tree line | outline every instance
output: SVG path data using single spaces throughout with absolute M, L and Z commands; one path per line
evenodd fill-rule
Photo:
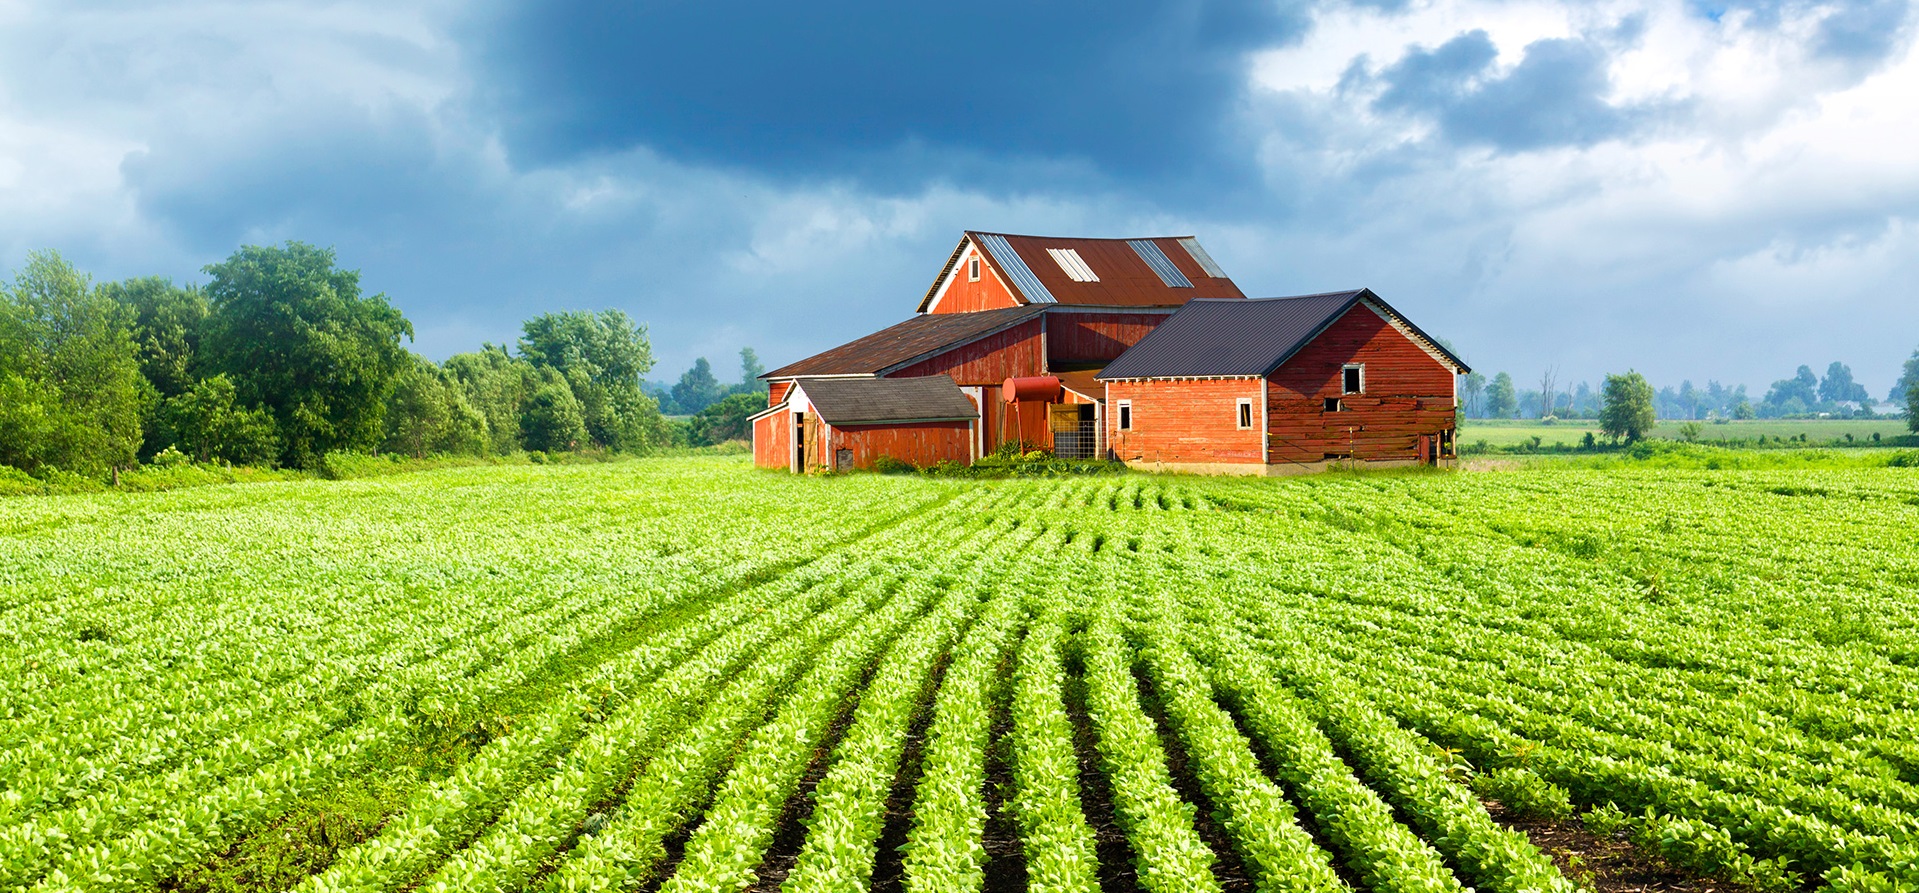
M 1919 352 L 1915 350 L 1884 402 L 1874 399 L 1868 389 L 1854 379 L 1850 366 L 1834 360 L 1821 377 L 1808 365 L 1800 365 L 1793 376 L 1775 381 L 1758 401 L 1750 399 L 1745 384 L 1729 387 L 1711 380 L 1701 389 L 1688 379 L 1676 387 L 1668 386 L 1649 391 L 1649 408 L 1656 419 L 1703 421 L 1730 419 L 1831 417 L 1840 418 L 1870 418 L 1903 413 L 1914 431 L 1919 428 Z M 1559 384 L 1555 370 L 1547 369 L 1537 380 L 1538 388 L 1525 387 L 1503 370 L 1490 379 L 1477 372 L 1460 377 L 1459 389 L 1462 412 L 1468 418 L 1557 418 L 1600 419 L 1606 407 L 1605 392 L 1582 382 L 1569 386 Z
M 554 312 L 527 320 L 513 348 L 490 343 L 437 364 L 403 347 L 415 329 L 384 294 L 364 295 L 358 271 L 340 268 L 333 250 L 290 241 L 282 246 L 247 246 L 206 269 L 206 285 L 179 285 L 158 276 L 97 284 L 54 251 L 33 252 L 10 285 L 0 283 L 0 463 L 37 474 L 55 470 L 96 475 L 173 453 L 193 461 L 312 468 L 329 452 L 494 455 L 591 449 L 625 453 L 744 437 L 743 404 L 765 400 L 750 396 L 757 371 L 746 377 L 735 405 L 714 413 L 715 398 L 690 420 L 669 420 L 641 385 L 654 360 L 645 328 L 619 310 Z M 742 352 L 746 371 L 758 366 L 750 349 Z

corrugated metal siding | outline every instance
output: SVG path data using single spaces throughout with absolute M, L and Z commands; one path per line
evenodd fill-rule
M 1052 293 L 1041 282 L 1023 258 L 1012 247 L 1004 236 L 993 234 L 983 234 L 978 238 L 988 252 L 998 263 L 1000 268 L 1013 282 L 1015 286 L 1030 303 L 1052 303 L 1057 302 Z
M 1363 290 L 1291 298 L 1223 301 L 1200 299 L 1187 304 L 1133 347 L 1105 367 L 1100 376 L 1105 379 L 1262 375 L 1307 342 L 1312 335 L 1355 304 Z

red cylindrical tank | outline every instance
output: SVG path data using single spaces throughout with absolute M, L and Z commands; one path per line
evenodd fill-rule
M 1032 376 L 1030 377 L 1012 377 L 1005 380 L 1002 387 L 1002 399 L 1006 402 L 1014 403 L 1025 402 L 1041 402 L 1050 403 L 1059 402 L 1062 395 L 1062 386 L 1059 378 L 1052 376 Z

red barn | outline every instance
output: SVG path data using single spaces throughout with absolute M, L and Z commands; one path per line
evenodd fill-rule
M 1454 456 L 1456 376 L 1469 371 L 1465 364 L 1368 289 L 1297 297 L 1190 303 L 1099 373 L 1110 409 L 1105 434 L 1110 454 L 1129 464 L 1156 469 L 1249 474 L 1285 474 L 1322 470 L 1333 463 L 1377 466 L 1449 463 Z
M 1151 467 L 1266 474 L 1316 468 L 1332 460 L 1397 463 L 1451 458 L 1453 374 L 1466 368 L 1369 291 L 1249 302 L 1194 238 L 1082 239 L 967 232 L 919 304 L 919 315 L 881 331 L 769 372 L 769 408 L 753 418 L 756 464 L 795 471 L 868 467 L 882 455 L 922 465 L 940 460 L 971 461 L 1011 441 L 1073 457 L 1108 456 Z M 1307 380 L 1335 358 L 1344 366 L 1372 367 L 1371 390 L 1338 396 L 1344 415 L 1330 422 L 1297 414 L 1326 387 Z M 1255 371 L 1203 372 L 1208 357 L 1250 351 L 1272 362 Z M 1260 410 L 1257 424 L 1240 406 L 1250 398 Z M 1225 320 L 1220 308 L 1247 307 L 1241 316 Z M 1334 428 L 1345 430 L 1344 450 L 1335 448 Z M 1251 358 L 1234 360 L 1233 370 L 1253 369 Z M 1230 347 L 1252 335 L 1255 347 Z M 891 406 L 882 417 L 869 407 Z

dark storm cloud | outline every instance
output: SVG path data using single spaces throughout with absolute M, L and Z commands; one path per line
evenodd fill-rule
M 1186 178 L 1200 168 L 1228 163 L 1223 123 L 1245 90 L 1245 53 L 1298 37 L 1309 25 L 1304 8 L 1261 0 L 1187 0 L 1179 3 L 1101 2 L 925 4 L 870 0 L 824 4 L 705 2 L 610 3 L 567 0 L 525 4 L 492 23 L 480 89 L 501 119 L 516 163 L 545 165 L 641 145 L 675 158 L 806 178 L 853 177 L 878 187 L 911 186 L 939 177 L 984 184 L 1022 172 L 1021 158 L 1080 162 L 1097 174 Z
M 1548 39 L 1528 44 L 1518 65 L 1504 75 L 1491 75 L 1498 52 L 1486 32 L 1477 30 L 1460 35 L 1435 49 L 1414 48 L 1377 77 L 1384 89 L 1373 101 L 1374 109 L 1434 118 L 1446 138 L 1455 143 L 1488 145 L 1511 152 L 1562 146 L 1586 146 L 1628 134 L 1637 124 L 1652 119 L 1651 108 L 1619 108 L 1606 101 L 1611 88 L 1607 52 L 1595 42 L 1582 39 Z

